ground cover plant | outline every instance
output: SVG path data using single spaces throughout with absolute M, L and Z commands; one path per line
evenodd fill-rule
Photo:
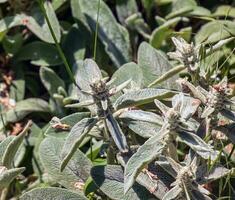
M 235 55 L 235 2 L 227 0 L 200 1 L 192 0 L 56 0 L 49 1 L 38 0 L 0 0 L 0 113 L 0 200 L 17 199 L 23 200 L 56 199 L 65 200 L 80 199 L 144 200 L 148 199 L 171 200 L 180 199 L 184 200 L 235 199 L 235 132 L 235 100 L 234 95 Z

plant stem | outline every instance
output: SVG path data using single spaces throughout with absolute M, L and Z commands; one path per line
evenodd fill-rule
M 6 188 L 2 189 L 1 193 L 1 197 L 0 200 L 7 200 L 8 190 L 9 190 L 7 186 Z
M 228 157 L 228 160 L 229 162 L 235 149 L 235 145 L 233 145 L 233 147 Z
M 67 72 L 70 78 L 77 88 L 78 86 L 79 90 L 80 88 L 76 82 L 75 80 L 72 72 L 68 62 L 62 49 L 60 46 L 53 29 L 47 14 L 46 10 L 44 6 L 43 0 L 39 0 L 39 4 L 45 18 L 50 31 L 52 37 L 55 43 L 55 45 L 60 56 L 65 66 Z
M 6 137 L 7 137 L 6 128 L 6 126 L 2 112 L 2 108 L 0 105 L 0 110 L 1 114 L 0 115 L 1 121 L 3 125 L 3 132 Z
M 95 36 L 94 47 L 94 56 L 93 54 L 94 60 L 96 60 L 96 56 L 97 44 L 98 32 L 99 24 L 99 20 L 100 6 L 100 0 L 98 2 L 98 5 L 97 15 L 96 24 Z

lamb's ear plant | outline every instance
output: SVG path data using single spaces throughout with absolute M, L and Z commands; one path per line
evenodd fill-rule
M 96 125 L 98 121 L 102 121 L 105 131 L 103 137 L 111 146 L 112 140 L 115 144 L 121 153 L 128 153 L 128 147 L 126 138 L 119 125 L 116 119 L 113 117 L 114 109 L 110 99 L 110 97 L 121 90 L 125 88 L 130 81 L 125 82 L 115 88 L 109 88 L 110 83 L 107 82 L 107 78 L 102 78 L 101 72 L 96 63 L 92 59 L 88 59 L 84 61 L 83 65 L 79 67 L 78 72 L 77 82 L 79 87 L 78 91 L 80 98 L 80 103 L 73 105 L 68 105 L 68 107 L 92 106 L 95 116 L 91 118 L 86 118 L 77 123 L 72 129 L 65 142 L 64 147 L 62 151 L 61 156 L 63 160 L 61 166 L 61 170 L 63 170 L 76 150 L 79 145 L 92 128 Z M 67 147 L 70 146 L 70 148 Z
M 191 200 L 232 199 L 235 195 L 233 187 L 235 138 L 234 134 L 235 120 L 234 91 L 230 93 L 234 79 L 234 41 L 235 37 L 234 8 L 228 5 L 221 6 L 216 0 L 212 1 L 214 5 L 201 2 L 204 7 L 197 4 L 196 0 L 139 1 L 129 0 L 84 0 L 58 1 L 39 0 L 35 1 L 25 0 L 0 0 L 0 80 L 0 118 L 0 200 L 15 199 L 23 200 L 54 199 L 68 200 L 77 199 L 144 200 L 148 199 L 167 200 L 174 199 Z M 23 124 L 31 118 L 35 123 L 29 122 L 24 129 Z
M 7 197 L 10 184 L 23 172 L 25 171 L 25 167 L 15 167 L 14 161 L 16 158 L 17 153 L 24 139 L 27 134 L 29 129 L 33 122 L 29 121 L 26 125 L 24 129 L 19 135 L 15 136 L 8 137 L 1 142 L 0 145 L 0 188 L 1 198 L 3 199 Z
M 155 100 L 155 103 L 161 112 L 163 116 L 162 125 L 161 129 L 157 132 L 145 142 L 129 160 L 126 165 L 125 170 L 125 191 L 127 192 L 134 182 L 136 178 L 143 168 L 149 163 L 158 158 L 162 155 L 169 156 L 176 160 L 177 160 L 177 153 L 176 155 L 177 148 L 175 145 L 177 135 L 181 141 L 186 144 L 198 154 L 205 159 L 215 160 L 218 154 L 213 148 L 213 147 L 204 142 L 200 137 L 196 135 L 196 131 L 195 130 L 197 126 L 195 126 L 196 122 L 193 123 L 190 119 L 200 105 L 200 101 L 187 96 L 185 96 L 181 93 L 182 94 L 175 95 L 172 99 L 172 108 L 167 107 L 167 106 L 158 100 Z
M 227 77 L 225 77 L 217 84 L 210 86 L 208 91 L 200 86 L 195 87 L 195 86 L 185 79 L 183 79 L 179 80 L 179 82 L 184 88 L 188 88 L 188 89 L 195 98 L 199 99 L 202 103 L 204 107 L 201 114 L 201 118 L 205 119 L 207 127 L 207 130 L 211 130 L 211 128 L 219 130 L 222 128 L 221 130 L 229 137 L 230 137 L 232 141 L 234 141 L 230 134 L 226 131 L 225 127 L 221 126 L 220 125 L 221 116 L 223 116 L 229 120 L 233 122 L 234 122 L 235 118 L 235 114 L 233 110 L 234 101 L 230 98 L 231 92 L 230 94 L 230 90 L 228 87 L 228 82 Z
M 203 44 L 199 44 L 195 45 L 192 41 L 191 43 L 186 42 L 183 38 L 179 37 L 172 37 L 172 41 L 176 48 L 176 52 L 169 52 L 167 55 L 172 59 L 177 61 L 183 65 L 178 65 L 174 67 L 162 75 L 150 84 L 149 87 L 152 87 L 164 81 L 181 72 L 186 71 L 190 77 L 193 84 L 196 86 L 200 84 L 206 87 L 214 82 L 213 76 L 218 72 L 216 68 L 210 68 L 210 66 L 205 66 L 205 61 L 209 56 L 217 51 L 221 48 L 235 39 L 235 37 L 230 37 L 226 39 L 222 40 L 211 46 L 207 49 Z
M 204 162 L 201 162 L 199 158 L 191 151 L 190 152 L 182 163 L 179 163 L 169 157 L 163 158 L 155 163 L 160 166 L 176 180 L 171 184 L 171 189 L 167 192 L 163 198 L 164 200 L 173 199 L 194 199 L 192 200 L 201 199 L 211 199 L 209 196 L 211 195 L 209 191 L 202 186 L 225 176 L 229 175 L 232 171 L 229 170 L 223 167 L 218 165 L 209 170 L 210 171 L 205 170 L 207 167 Z

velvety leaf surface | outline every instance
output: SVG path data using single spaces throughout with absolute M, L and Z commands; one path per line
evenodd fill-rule
M 67 137 L 72 127 L 77 123 L 84 118 L 89 116 L 89 113 L 87 112 L 77 112 L 79 113 L 74 113 L 65 117 L 60 119 L 60 122 L 63 124 L 69 125 L 70 128 L 66 130 L 58 129 L 52 127 L 52 125 L 49 125 L 49 126 L 45 132 L 44 134 L 47 136 L 52 136 L 57 138 L 60 137 L 64 138 Z
M 63 161 L 62 160 L 61 166 L 61 170 L 63 170 L 66 166 L 73 155 L 76 151 L 78 147 L 81 143 L 82 141 L 88 133 L 95 125 L 97 121 L 97 119 L 93 118 L 84 118 L 84 119 L 80 121 L 76 124 L 74 125 L 66 139 L 61 153 L 61 157 Z
M 131 188 L 134 183 L 136 178 L 143 168 L 149 163 L 158 157 L 162 152 L 164 148 L 164 145 L 161 141 L 162 134 L 164 134 L 164 132 L 162 132 L 150 138 L 141 146 L 140 147 L 134 155 L 129 159 L 125 168 L 124 178 L 125 192 L 125 193 Z
M 4 154 L 2 156 L 2 162 L 3 166 L 7 167 L 8 168 L 14 167 L 13 166 L 13 162 L 17 152 L 20 147 L 21 143 L 22 145 L 23 140 L 27 133 L 27 131 L 23 130 L 20 134 L 13 138 L 6 147 L 5 150 Z
M 7 147 L 14 138 L 14 136 L 9 136 L 11 137 L 8 137 L 2 141 L 1 140 L 0 147 L 0 166 L 4 165 L 3 164 L 2 159 L 4 154 Z
M 46 22 L 44 17 L 40 11 L 39 13 L 39 8 L 36 9 L 32 11 L 32 15 L 18 14 L 14 16 L 7 17 L 1 20 L 0 23 L 0 32 L 6 31 L 11 28 L 21 25 L 25 26 L 31 31 L 39 38 L 44 41 L 50 43 L 54 43 L 54 41 L 52 37 L 48 26 Z M 45 2 L 44 5 L 47 14 L 51 24 L 52 24 L 52 28 L 58 41 L 60 41 L 61 35 L 60 30 L 60 26 L 58 20 L 52 7 L 50 2 Z
M 70 162 L 68 164 L 63 171 L 62 173 L 60 170 L 60 165 L 62 161 L 61 157 L 60 156 L 64 142 L 63 139 L 60 139 L 49 137 L 45 139 L 44 139 L 39 148 L 40 158 L 46 171 L 52 179 L 53 180 L 67 188 L 81 192 L 76 186 L 77 183 L 84 183 L 87 179 L 89 176 L 90 170 L 92 165 L 90 160 L 79 150 L 77 150 L 71 158 Z
M 209 159 L 214 160 L 216 159 L 218 155 L 218 151 L 215 151 L 211 145 L 209 145 L 203 141 L 200 137 L 192 133 L 180 131 L 179 133 L 178 131 L 178 135 L 182 141 L 183 142 L 192 148 L 194 151 L 205 159 Z
M 124 94 L 117 99 L 114 105 L 116 109 L 119 109 L 127 107 L 137 106 L 153 102 L 154 99 L 161 99 L 168 98 L 172 96 L 173 96 L 173 92 L 172 92 L 169 90 L 164 89 L 160 89 L 146 88 L 147 89 L 142 89 L 134 91 L 131 91 Z
M 105 119 L 107 126 L 108 129 L 110 134 L 111 134 L 113 140 L 116 145 L 121 152 L 126 152 L 128 151 L 128 147 L 125 135 L 124 134 L 115 118 L 113 117 L 111 113 L 107 115 Z
M 150 199 L 154 197 L 143 187 L 136 183 L 135 183 L 132 188 L 124 196 L 124 183 L 123 185 L 124 177 L 123 171 L 121 167 L 122 166 L 114 165 L 109 165 L 107 166 L 97 166 L 93 167 L 91 171 L 91 175 L 93 179 L 97 185 L 101 190 L 103 192 L 112 199 L 117 200 L 139 200 Z
M 138 64 L 140 67 L 143 73 L 144 77 L 143 84 L 144 86 L 148 86 L 150 84 L 156 79 L 168 71 L 173 67 L 164 55 L 163 57 L 163 53 L 153 48 L 152 46 L 145 42 L 144 42 L 139 46 L 138 53 Z M 168 88 L 172 88 L 172 83 L 176 80 L 169 79 L 168 81 L 163 84 L 159 85 Z
M 101 0 L 100 5 L 99 27 L 98 32 L 98 36 L 101 42 L 104 44 L 106 51 L 114 63 L 118 67 L 127 62 L 130 61 L 130 45 L 129 36 L 127 30 L 123 27 L 118 24 L 111 11 L 105 3 Z M 97 14 L 97 10 L 98 0 L 90 0 L 89 2 L 85 0 L 80 0 L 78 6 L 79 6 L 82 13 L 86 18 L 87 22 L 89 25 L 92 31 L 95 31 L 96 26 Z
M 33 112 L 43 112 L 47 113 L 51 111 L 47 102 L 41 99 L 37 98 L 29 98 L 18 102 L 17 102 L 15 107 L 3 113 L 3 116 L 6 117 L 6 121 L 9 122 L 15 122 L 22 119 L 23 118 L 27 115 Z
M 20 61 L 30 60 L 32 64 L 40 66 L 54 66 L 62 64 L 62 61 L 57 51 L 56 47 L 50 44 L 45 43 L 38 41 L 36 41 L 23 46 L 16 56 L 16 58 L 19 62 Z
M 216 20 L 218 21 L 213 21 L 208 23 L 201 27 L 201 28 L 198 32 L 195 37 L 195 40 L 196 44 L 202 43 L 203 42 L 207 44 L 217 42 L 220 40 L 230 37 L 231 33 L 234 34 L 235 32 L 235 26 L 233 22 L 222 20 Z
M 140 68 L 136 63 L 132 62 L 130 63 L 125 64 L 122 66 L 116 71 L 115 72 L 112 77 L 113 83 L 112 81 L 112 86 L 116 86 L 121 85 L 119 84 L 126 82 L 124 81 L 130 80 L 132 81 L 127 88 L 134 87 L 141 87 L 143 76 L 142 72 Z
M 58 92 L 58 88 L 61 87 L 65 88 L 65 86 L 64 82 L 52 69 L 45 67 L 41 67 L 40 70 L 40 77 L 42 82 L 44 86 L 47 90 L 51 96 L 56 93 Z
M 88 199 L 86 197 L 82 195 L 65 189 L 49 187 L 50 188 L 37 188 L 23 194 L 20 198 L 20 200 L 84 200 Z
M 20 174 L 25 170 L 25 167 L 20 167 L 22 168 L 17 168 L 2 170 L 1 168 L 0 179 L 0 189 L 2 189 L 8 186 L 9 186 L 10 183 Z

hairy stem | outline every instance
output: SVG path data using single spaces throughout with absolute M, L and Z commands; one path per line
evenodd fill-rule
M 96 60 L 96 56 L 97 44 L 98 33 L 99 25 L 99 20 L 100 6 L 100 0 L 98 2 L 98 5 L 97 15 L 96 24 L 95 36 L 94 47 L 94 56 L 93 54 L 94 60 Z

